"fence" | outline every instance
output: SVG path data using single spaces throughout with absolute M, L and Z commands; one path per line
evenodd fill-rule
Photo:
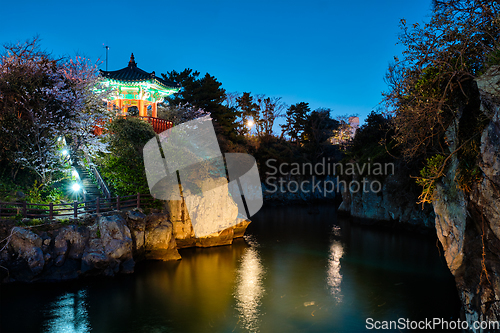
M 141 195 L 139 192 L 137 195 L 119 196 L 111 198 L 97 198 L 96 200 L 56 204 L 52 203 L 46 204 L 35 204 L 23 202 L 0 202 L 0 217 L 21 216 L 25 218 L 46 218 L 53 219 L 56 217 L 70 217 L 77 219 L 79 215 L 92 214 L 96 214 L 129 208 L 140 208 L 152 203 L 155 199 L 150 195 Z
M 139 118 L 146 122 L 150 123 L 157 134 L 164 132 L 164 131 L 173 127 L 173 123 L 164 119 L 152 117 L 150 116 L 134 116 L 134 118 Z M 94 128 L 94 134 L 97 135 L 102 135 L 104 126 L 106 122 L 107 121 L 101 121 L 97 123 L 97 124 Z M 109 119 L 110 122 L 113 119 Z M 126 116 L 121 116 L 124 117 Z

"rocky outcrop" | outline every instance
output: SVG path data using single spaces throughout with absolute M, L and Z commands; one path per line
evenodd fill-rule
M 460 297 L 462 301 L 464 318 L 468 321 L 472 332 L 487 332 L 483 330 L 474 330 L 471 325 L 475 321 L 500 321 L 500 154 L 500 67 L 493 67 L 487 73 L 477 80 L 478 93 L 480 98 L 480 116 L 486 117 L 488 123 L 482 133 L 478 163 L 481 173 L 481 180 L 473 184 L 471 189 L 466 193 L 455 183 L 459 161 L 456 154 L 451 156 L 446 174 L 436 186 L 433 204 L 436 215 L 436 228 L 439 239 L 443 246 L 448 267 L 455 277 Z M 447 135 L 451 153 L 457 148 L 459 128 L 467 123 L 461 119 L 449 127 Z
M 242 237 L 250 221 L 238 218 L 236 225 L 206 237 L 198 238 L 194 237 L 189 219 L 178 221 L 172 224 L 167 213 L 153 213 L 146 215 L 137 209 L 133 211 L 119 212 L 80 221 L 78 225 L 69 225 L 44 231 L 31 230 L 27 228 L 13 227 L 8 245 L 0 254 L 0 279 L 4 282 L 21 281 L 25 282 L 44 281 L 57 281 L 73 279 L 83 276 L 96 275 L 113 276 L 119 273 L 133 273 L 136 262 L 142 260 L 181 260 L 176 239 L 176 234 L 180 239 L 181 247 L 197 246 L 202 247 L 231 244 L 234 238 Z
M 193 195 L 189 193 L 183 193 L 187 201 L 183 200 L 171 200 L 166 202 L 166 209 L 169 213 L 174 235 L 178 248 L 197 247 L 206 247 L 226 245 L 232 244 L 234 238 L 242 237 L 246 228 L 250 222 L 238 215 L 238 208 L 230 196 L 226 186 L 220 186 L 215 189 L 213 184 L 205 183 L 201 184 L 202 190 L 205 185 L 211 192 L 211 199 L 215 196 L 220 199 L 207 201 L 203 196 Z M 204 229 L 206 226 L 210 227 L 214 227 L 220 231 L 207 234 Z M 190 214 L 197 219 L 198 228 L 196 233 L 193 227 Z M 195 235 L 200 233 L 205 235 L 198 237 Z M 187 205 L 193 208 L 188 212 Z
M 394 174 L 386 176 L 383 180 L 356 175 L 350 180 L 340 184 L 342 198 L 342 202 L 338 208 L 339 212 L 344 212 L 355 218 L 362 220 L 379 221 L 391 221 L 405 225 L 429 228 L 433 228 L 435 216 L 430 205 L 423 206 L 416 204 L 418 198 L 414 193 L 405 186 L 404 181 L 400 179 Z

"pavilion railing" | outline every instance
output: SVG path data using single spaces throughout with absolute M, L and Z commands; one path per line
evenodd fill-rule
M 52 203 L 46 204 L 35 204 L 23 202 L 0 202 L 0 217 L 22 216 L 24 218 L 47 218 L 51 219 L 62 217 L 77 219 L 79 216 L 88 215 L 99 214 L 107 212 L 133 208 L 140 208 L 149 205 L 155 200 L 151 195 L 138 193 L 137 195 L 121 196 L 110 198 L 99 198 L 89 201 L 76 201 L 69 203 L 64 203 L 56 204 Z
M 135 118 L 139 118 L 149 123 L 153 126 L 154 131 L 158 134 L 164 131 L 173 127 L 173 123 L 164 119 L 152 117 L 150 116 L 138 116 Z
M 164 131 L 173 127 L 173 123 L 164 119 L 152 117 L 150 116 L 133 116 L 131 117 L 138 118 L 139 118 L 149 123 L 153 126 L 154 131 L 158 134 Z M 100 135 L 103 133 L 103 129 L 104 125 L 107 122 L 103 121 L 100 121 L 94 128 L 94 134 L 96 135 Z

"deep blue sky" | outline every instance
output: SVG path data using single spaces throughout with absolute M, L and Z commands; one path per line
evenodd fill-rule
M 427 20 L 431 9 L 431 0 L 402 1 L 398 0 L 375 1 L 371 0 L 345 1 L 250 1 L 134 1 L 88 1 L 10 1 L 2 3 L 2 19 L 0 23 L 0 43 L 23 41 L 38 34 L 42 40 L 42 47 L 56 56 L 81 54 L 95 60 L 105 58 L 104 44 L 109 45 L 109 71 L 126 67 L 132 51 L 139 67 L 147 71 L 154 71 L 158 74 L 174 69 L 180 71 L 187 67 L 214 75 L 227 91 L 244 91 L 282 97 L 286 103 L 309 102 L 312 109 L 320 107 L 331 108 L 334 115 L 358 113 L 362 120 L 381 101 L 381 92 L 387 89 L 383 79 L 390 61 L 401 52 L 401 46 L 396 46 L 400 19 L 405 18 L 409 24 Z

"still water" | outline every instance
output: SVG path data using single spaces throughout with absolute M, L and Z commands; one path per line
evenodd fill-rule
M 204 249 L 187 249 L 180 251 L 183 259 L 177 262 L 145 262 L 137 265 L 135 274 L 108 279 L 102 278 L 62 284 L 15 285 L 0 286 L 0 332 L 297 332 L 364 332 L 366 318 L 377 320 L 396 320 L 401 317 L 413 320 L 436 317 L 447 319 L 458 319 L 460 306 L 453 279 L 437 246 L 435 237 L 350 224 L 347 220 L 337 218 L 335 208 L 274 207 L 264 209 L 253 217 L 245 238 L 235 241 L 234 245 Z

